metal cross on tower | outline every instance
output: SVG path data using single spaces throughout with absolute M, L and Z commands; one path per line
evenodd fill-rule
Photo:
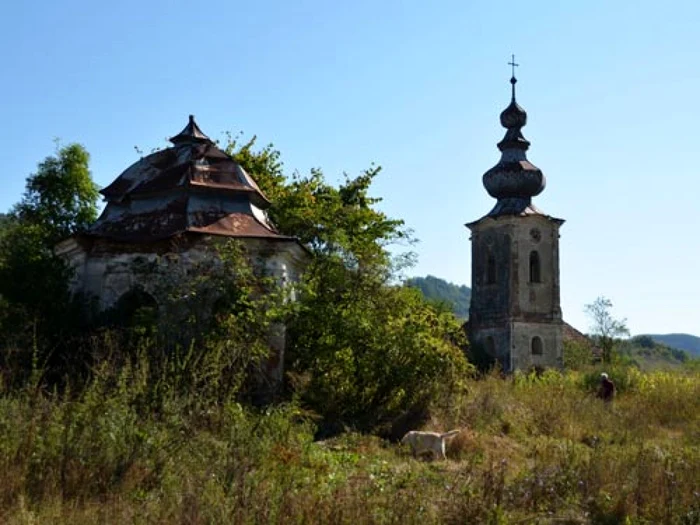
M 514 79 L 515 75 L 515 67 L 519 67 L 519 64 L 515 63 L 515 58 L 513 54 L 512 57 L 512 58 L 508 65 L 511 65 L 512 69 L 512 76 Z
M 512 101 L 515 102 L 515 85 L 517 81 L 515 77 L 515 67 L 519 67 L 519 64 L 515 63 L 515 58 L 513 54 L 511 60 L 507 65 L 511 65 L 512 71 L 512 76 L 510 80 L 510 82 L 512 86 Z

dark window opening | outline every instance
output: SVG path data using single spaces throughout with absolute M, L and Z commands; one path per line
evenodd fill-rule
M 495 344 L 494 339 L 492 336 L 488 336 L 486 339 L 485 345 L 486 351 L 490 356 L 494 356 L 495 354 Z
M 154 297 L 140 288 L 135 288 L 121 296 L 115 306 L 114 313 L 118 324 L 123 326 L 144 328 L 154 326 L 157 318 L 158 310 L 158 305 Z
M 531 351 L 533 355 L 543 355 L 543 343 L 541 338 L 537 336 L 536 336 L 532 338 L 531 347 Z
M 532 251 L 530 254 L 529 279 L 531 283 L 541 283 L 540 259 L 537 251 Z
M 491 254 L 489 254 L 487 260 L 487 284 L 496 284 L 496 266 L 495 257 Z

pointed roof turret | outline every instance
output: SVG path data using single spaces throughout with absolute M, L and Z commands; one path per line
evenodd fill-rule
M 280 234 L 269 219 L 266 210 L 272 205 L 252 177 L 228 154 L 219 148 L 201 130 L 190 115 L 188 124 L 181 132 L 170 139 L 174 146 L 151 153 L 140 159 L 125 170 L 109 185 L 100 191 L 108 203 L 100 218 L 90 227 L 90 234 L 122 241 L 149 242 L 174 236 L 187 231 L 235 237 L 248 237 L 287 240 L 292 238 Z
M 515 215 L 529 212 L 534 213 L 540 213 L 531 203 L 531 199 L 542 192 L 545 188 L 546 180 L 541 170 L 528 161 L 526 154 L 530 144 L 523 135 L 521 129 L 527 124 L 527 112 L 516 103 L 515 86 L 517 82 L 514 73 L 515 64 L 514 60 L 508 64 L 513 67 L 513 74 L 510 80 L 512 91 L 511 101 L 507 108 L 501 113 L 500 118 L 501 125 L 507 130 L 504 137 L 497 145 L 502 154 L 498 164 L 486 172 L 483 177 L 483 184 L 489 194 L 499 201 L 488 216 Z
M 185 128 L 178 134 L 169 139 L 170 142 L 176 145 L 188 143 L 205 143 L 214 144 L 208 136 L 204 134 L 196 123 L 193 115 L 189 115 L 189 121 Z

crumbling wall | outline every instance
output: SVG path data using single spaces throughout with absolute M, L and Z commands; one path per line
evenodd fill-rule
M 58 245 L 56 250 L 74 269 L 71 285 L 73 293 L 82 293 L 87 300 L 94 300 L 95 314 L 107 311 L 116 306 L 123 297 L 135 290 L 148 294 L 158 303 L 166 280 L 173 283 L 184 282 L 190 272 L 198 271 L 207 264 L 216 264 L 216 253 L 213 247 L 227 238 L 192 234 L 185 237 L 144 244 L 132 244 L 102 239 L 74 237 Z M 295 241 L 284 241 L 264 239 L 241 239 L 252 263 L 261 266 L 283 286 L 292 286 L 291 299 L 295 300 L 293 284 L 299 282 L 308 260 L 308 253 Z M 268 373 L 273 382 L 281 382 L 283 373 L 286 330 L 283 325 L 276 325 L 270 330 L 269 341 L 274 351 L 268 364 Z M 211 309 L 216 298 L 212 296 L 209 307 Z

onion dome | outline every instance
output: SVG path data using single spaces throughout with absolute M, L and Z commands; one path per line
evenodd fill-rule
M 486 172 L 483 177 L 483 184 L 489 194 L 499 201 L 490 216 L 521 214 L 531 205 L 531 198 L 543 192 L 546 181 L 542 171 L 527 160 L 526 152 L 531 144 L 523 136 L 521 130 L 527 123 L 527 112 L 516 103 L 515 90 L 516 79 L 513 75 L 510 80 L 512 87 L 512 99 L 508 107 L 501 113 L 500 118 L 501 125 L 507 130 L 505 136 L 497 145 L 502 154 L 501 158 L 497 165 Z

